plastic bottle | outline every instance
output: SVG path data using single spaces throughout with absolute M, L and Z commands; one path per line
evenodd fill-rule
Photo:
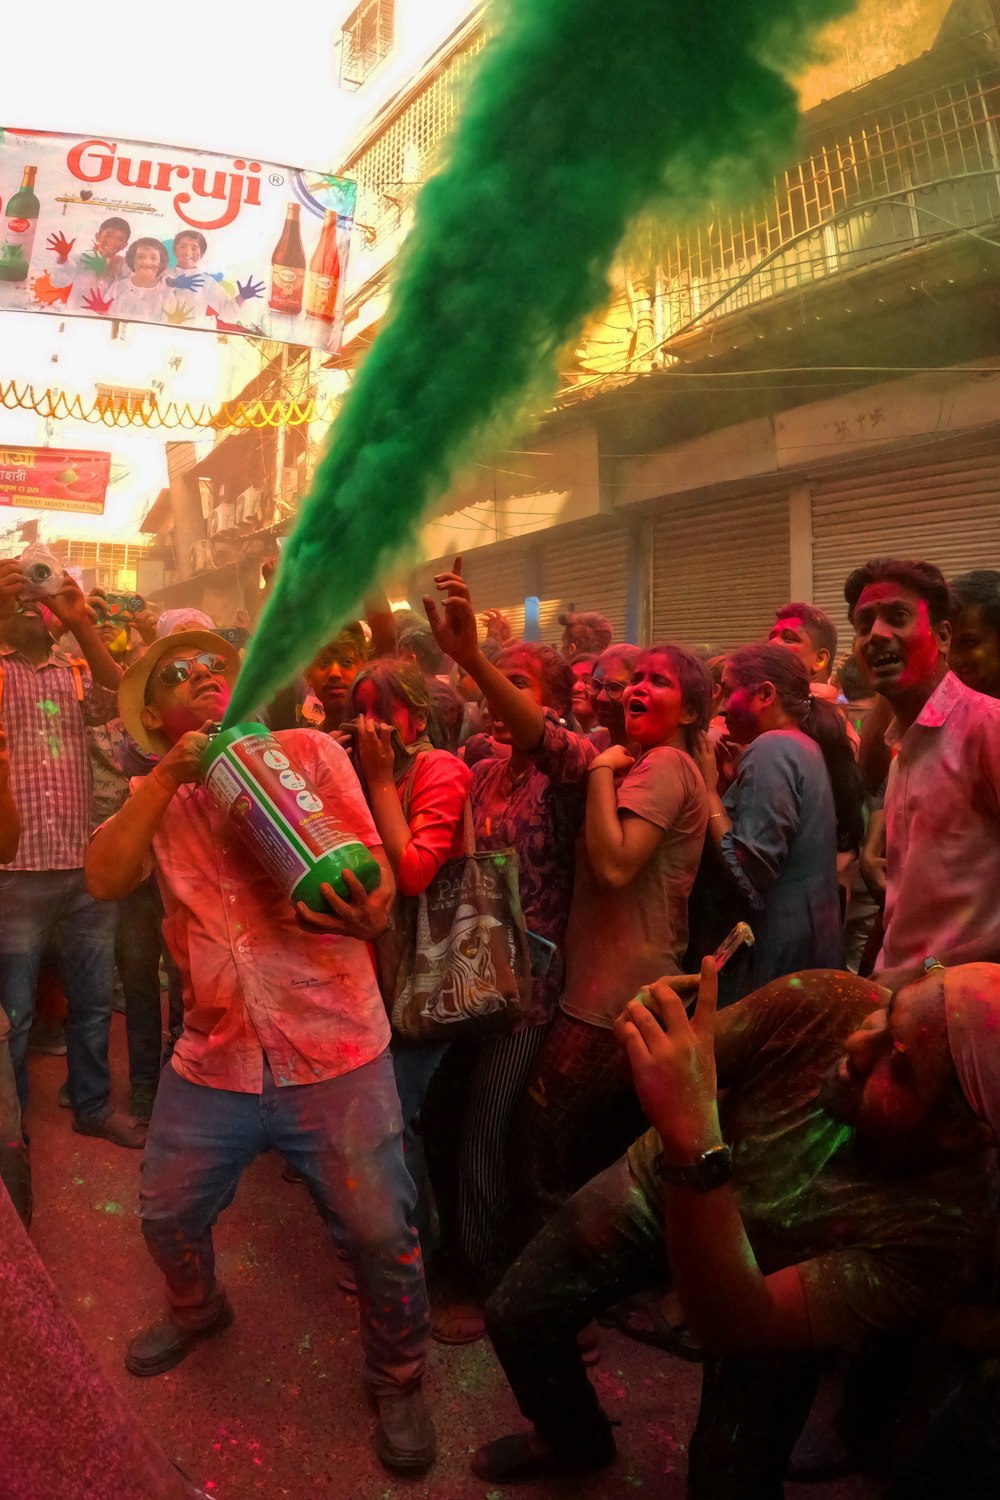
M 381 869 L 369 851 L 324 802 L 285 747 L 260 723 L 243 723 L 215 734 L 202 756 L 201 767 L 206 786 L 218 806 L 229 815 L 243 842 L 294 902 L 302 901 L 315 912 L 330 911 L 319 889 L 325 882 L 343 898 L 351 899 L 342 872 L 349 868 L 369 892 L 380 883 Z

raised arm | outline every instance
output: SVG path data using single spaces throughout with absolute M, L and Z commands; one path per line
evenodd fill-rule
M 138 885 L 146 872 L 153 841 L 168 806 L 181 785 L 197 780 L 200 774 L 200 757 L 210 741 L 204 731 L 191 731 L 183 737 L 139 784 L 119 811 L 94 833 L 85 855 L 84 870 L 88 890 L 96 899 L 111 900 L 121 898 Z
M 82 591 L 70 575 L 65 573 L 61 590 L 48 601 L 53 614 L 73 633 L 89 666 L 95 684 L 116 693 L 122 675 L 120 667 L 116 664 L 97 634 L 91 612 Z
M 463 578 L 461 557 L 456 557 L 453 572 L 435 576 L 435 585 L 443 597 L 443 615 L 433 598 L 425 597 L 423 602 L 429 623 L 438 645 L 468 673 L 482 690 L 494 717 L 502 721 L 509 731 L 514 747 L 528 754 L 536 752 L 541 746 L 544 730 L 544 714 L 541 706 L 506 678 L 483 654 L 479 646 L 477 618 L 469 589 Z

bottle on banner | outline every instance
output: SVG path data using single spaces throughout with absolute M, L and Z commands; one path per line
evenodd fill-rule
M 40 208 L 34 188 L 37 171 L 35 166 L 24 167 L 21 186 L 9 200 L 3 220 L 3 230 L 0 242 L 0 281 L 21 282 L 27 279 Z
M 285 747 L 260 723 L 243 723 L 214 734 L 200 761 L 205 786 L 218 807 L 228 815 L 242 842 L 294 902 L 302 901 L 314 911 L 329 912 L 319 886 L 329 884 L 341 897 L 350 900 L 350 892 L 343 878 L 343 870 L 350 869 L 369 893 L 379 885 L 382 871 L 370 852 L 326 804 Z
M 308 317 L 329 323 L 335 320 L 341 272 L 337 241 L 338 217 L 336 210 L 328 210 L 325 214 L 319 240 L 310 262 L 306 283 L 305 300 L 305 310 Z
M 300 314 L 302 309 L 306 262 L 302 243 L 299 219 L 299 204 L 289 203 L 283 230 L 272 256 L 271 292 L 268 305 L 274 311 L 294 315 Z

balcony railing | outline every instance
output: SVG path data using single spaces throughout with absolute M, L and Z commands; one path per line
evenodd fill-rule
M 837 140 L 818 146 L 774 182 L 773 194 L 746 210 L 717 217 L 672 237 L 662 251 L 663 329 L 668 339 L 735 311 L 956 233 L 981 233 L 1000 224 L 1000 71 L 951 83 L 861 117 Z

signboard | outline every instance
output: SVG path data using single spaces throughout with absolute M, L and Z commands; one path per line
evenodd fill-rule
M 244 157 L 235 158 L 101 137 L 85 138 L 9 129 L 0 130 L 0 309 L 144 322 L 185 328 L 234 331 L 336 353 L 342 339 L 345 277 L 356 197 L 356 183 Z
M 109 453 L 44 447 L 0 447 L 0 506 L 67 511 L 95 514 L 103 514 L 111 461 Z

